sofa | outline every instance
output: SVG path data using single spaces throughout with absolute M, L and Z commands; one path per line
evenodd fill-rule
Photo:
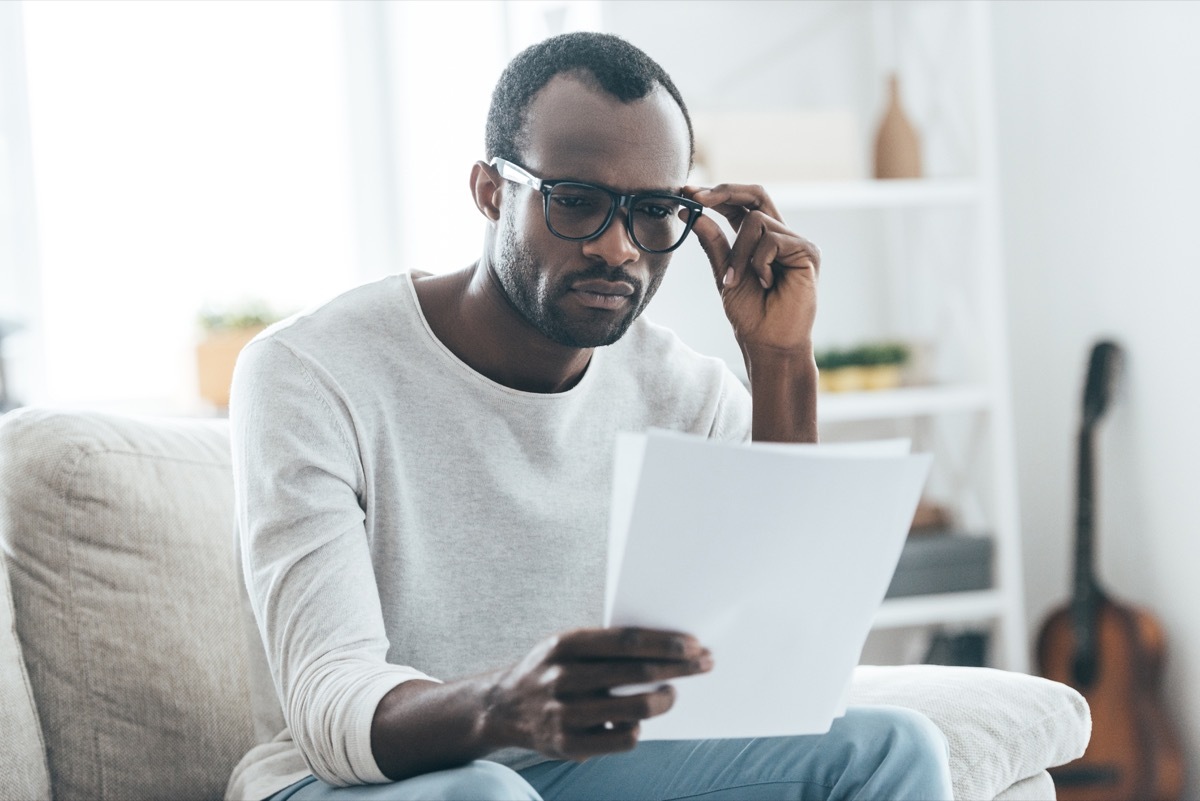
M 157 419 L 48 408 L 24 408 L 0 417 L 0 756 L 0 799 L 220 799 L 246 750 L 276 734 L 268 722 L 282 719 L 257 639 L 247 634 L 233 531 L 233 496 L 227 423 L 220 419 Z M 1055 796 L 1047 768 L 1081 756 L 1090 735 L 1090 716 L 1084 699 L 1069 687 L 1037 677 L 991 669 L 913 665 L 857 668 L 850 702 L 895 704 L 921 710 L 947 734 L 956 799 L 1046 799 Z

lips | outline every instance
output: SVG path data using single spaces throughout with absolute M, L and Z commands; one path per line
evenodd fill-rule
M 635 290 L 631 284 L 623 281 L 607 281 L 599 279 L 592 279 L 578 282 L 572 285 L 572 290 L 604 295 L 629 296 L 634 294 Z
M 593 308 L 613 310 L 624 307 L 635 293 L 634 287 L 629 283 L 622 281 L 607 281 L 599 279 L 579 281 L 571 286 L 572 295 L 583 305 Z

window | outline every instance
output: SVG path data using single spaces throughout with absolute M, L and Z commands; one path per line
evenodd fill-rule
M 36 286 L 28 314 L 45 359 L 25 359 L 22 401 L 189 413 L 205 408 L 198 399 L 194 349 L 200 337 L 198 314 L 209 306 L 261 301 L 282 314 L 317 304 L 358 283 L 411 268 L 444 273 L 478 259 L 483 223 L 471 199 L 468 180 L 473 161 L 483 158 L 483 129 L 491 90 L 505 62 L 515 51 L 553 32 L 600 26 L 597 2 L 358 2 L 181 2 L 23 3 L 0 17 L 0 33 L 23 33 L 29 104 L 27 131 L 32 155 L 20 155 L 36 194 L 36 256 L 17 265 L 18 281 L 0 269 L 0 283 Z M 0 170 L 0 199 L 19 196 L 13 181 Z M 0 83 L 0 102 L 15 92 Z
M 23 3 L 34 177 L 38 207 L 41 286 L 46 369 L 40 401 L 182 409 L 194 404 L 197 315 L 203 305 L 261 298 L 283 312 L 324 299 L 355 280 L 341 30 L 338 6 L 324 3 L 63 3 Z

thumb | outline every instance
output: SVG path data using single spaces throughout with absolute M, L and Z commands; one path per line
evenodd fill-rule
M 708 259 L 719 291 L 724 288 L 724 278 L 729 266 L 731 247 L 724 233 L 716 222 L 708 216 L 700 215 L 693 226 L 693 231 Z

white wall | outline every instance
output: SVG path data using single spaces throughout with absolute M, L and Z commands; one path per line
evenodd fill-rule
M 1164 622 L 1168 646 L 1165 694 L 1193 765 L 1187 798 L 1200 798 L 1200 576 L 1200 494 L 1194 484 L 1200 473 L 1200 379 L 1191 367 L 1200 338 L 1196 307 L 1200 292 L 1200 263 L 1196 233 L 1200 228 L 1200 56 L 1194 40 L 1200 29 L 1200 3 L 1036 3 L 995 3 L 993 14 L 1009 309 L 1028 606 L 1033 633 L 1050 606 L 1066 599 L 1073 541 L 1074 449 L 1086 356 L 1096 335 L 1113 335 L 1128 351 L 1123 388 L 1098 437 L 1098 541 L 1100 578 L 1117 599 L 1146 606 Z

